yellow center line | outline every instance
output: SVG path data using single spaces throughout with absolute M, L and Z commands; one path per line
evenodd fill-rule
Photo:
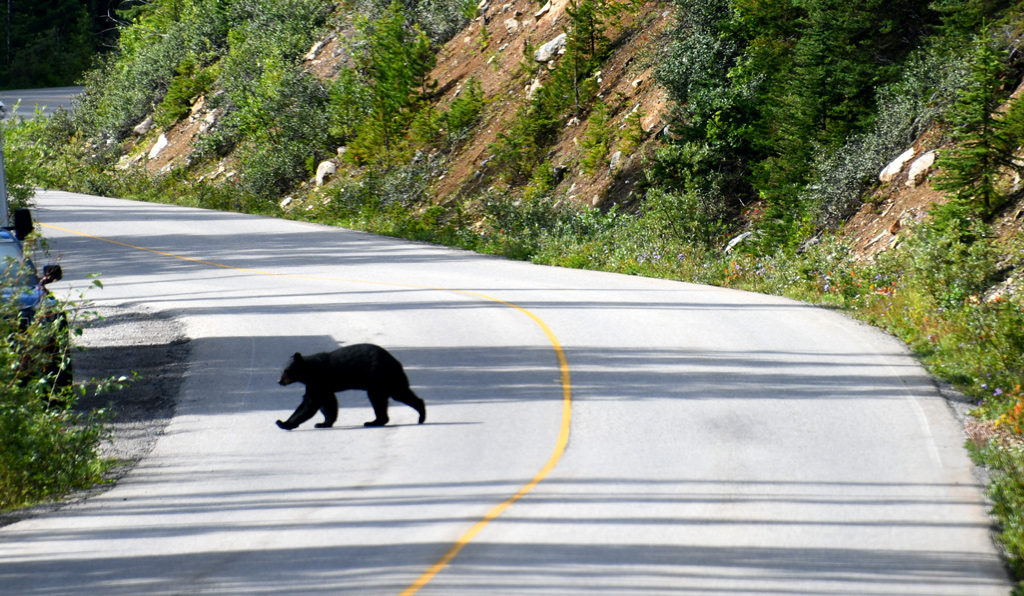
M 559 367 L 562 392 L 562 412 L 559 434 L 552 454 L 538 473 L 514 494 L 494 507 L 458 538 L 445 554 L 406 589 L 401 592 L 399 596 L 411 596 L 425 586 L 455 558 L 483 529 L 544 480 L 557 465 L 564 453 L 569 441 L 572 398 L 572 389 L 568 362 L 563 349 L 557 337 L 551 329 L 540 317 L 528 310 L 515 304 L 483 294 L 464 290 L 386 282 L 335 278 L 331 277 L 287 274 L 245 268 L 198 259 L 143 247 L 107 238 L 92 235 L 50 224 L 39 224 L 45 227 L 88 238 L 158 255 L 208 266 L 263 275 L 315 280 L 384 285 L 450 292 L 494 302 L 518 311 L 532 320 L 544 333 L 556 354 Z

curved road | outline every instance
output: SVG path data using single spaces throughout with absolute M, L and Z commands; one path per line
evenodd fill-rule
M 1009 584 L 991 540 L 982 494 L 962 447 L 962 434 L 929 378 L 895 340 L 834 313 L 774 297 L 652 279 L 543 267 L 302 223 L 44 191 L 35 214 L 66 270 L 65 287 L 86 287 L 88 274 L 100 273 L 105 287 L 86 296 L 103 304 L 139 303 L 180 318 L 194 343 L 176 416 L 150 456 L 113 489 L 78 505 L 0 529 L 0 590 L 5 594 L 349 593 L 354 594 L 1008 594 Z M 414 388 L 428 403 L 428 424 L 416 425 L 414 410 L 394 403 L 390 427 L 363 429 L 372 412 L 363 393 L 341 393 L 342 411 L 335 429 L 282 431 L 273 424 L 296 407 L 302 388 L 275 385 L 287 355 L 365 341 L 386 345 L 405 363 Z

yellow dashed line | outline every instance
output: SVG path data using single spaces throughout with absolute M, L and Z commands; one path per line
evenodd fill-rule
M 425 586 L 440 572 L 491 522 L 500 516 L 512 505 L 531 491 L 550 474 L 560 460 L 568 444 L 571 418 L 572 390 L 568 362 L 560 342 L 547 324 L 531 311 L 509 302 L 486 295 L 469 291 L 394 283 L 278 273 L 244 268 L 192 258 L 96 236 L 49 224 L 40 225 L 72 234 L 133 249 L 203 265 L 263 275 L 326 281 L 335 281 L 416 288 L 451 292 L 494 302 L 516 310 L 528 317 L 542 330 L 553 348 L 558 360 L 562 390 L 562 414 L 559 434 L 552 454 L 539 472 L 513 495 L 493 508 L 457 539 L 450 549 L 412 584 L 401 592 L 399 596 L 411 596 Z

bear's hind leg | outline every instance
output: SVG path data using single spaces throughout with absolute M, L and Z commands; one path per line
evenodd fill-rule
M 388 393 L 378 390 L 368 390 L 368 396 L 375 414 L 375 419 L 364 423 L 364 426 L 369 427 L 383 426 L 387 424 L 389 420 L 388 413 Z
M 324 416 L 324 422 L 314 424 L 316 428 L 331 428 L 337 419 L 338 413 L 338 404 L 336 394 L 328 392 L 319 396 L 320 410 Z
M 426 411 L 425 402 L 420 398 L 409 388 L 405 388 L 394 392 L 392 396 L 395 400 L 410 406 L 416 410 L 419 414 L 418 423 L 423 424 L 426 419 Z

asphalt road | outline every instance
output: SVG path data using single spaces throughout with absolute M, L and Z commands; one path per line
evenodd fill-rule
M 35 115 L 37 109 L 41 111 L 42 115 L 48 117 L 52 115 L 57 109 L 72 110 L 74 98 L 82 92 L 84 88 L 77 86 L 65 87 L 33 89 L 0 90 L 0 101 L 4 102 L 5 110 L 2 116 L 5 120 L 15 114 L 26 119 L 32 119 Z
M 0 590 L 5 594 L 194 594 L 203 593 L 444 594 L 1007 594 L 1010 588 L 992 541 L 982 493 L 962 447 L 962 433 L 933 383 L 897 341 L 837 314 L 775 297 L 652 279 L 543 267 L 302 223 L 48 192 L 39 194 L 36 215 L 65 269 L 64 292 L 87 287 L 89 274 L 100 274 L 105 289 L 87 292 L 98 304 L 139 305 L 179 319 L 191 340 L 191 358 L 175 415 L 149 457 L 110 491 L 72 507 L 0 528 Z M 287 356 L 366 341 L 386 346 L 405 364 L 414 389 L 428 404 L 428 423 L 416 426 L 414 410 L 394 403 L 388 428 L 362 428 L 373 414 L 363 393 L 345 392 L 336 428 L 281 431 L 273 424 L 297 406 L 302 388 L 275 385 Z

